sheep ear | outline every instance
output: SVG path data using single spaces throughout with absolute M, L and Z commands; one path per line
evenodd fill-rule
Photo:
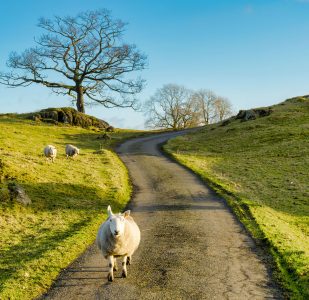
M 129 216 L 130 214 L 130 210 L 128 210 L 123 213 L 123 214 L 125 218 Z
M 113 215 L 112 210 L 110 205 L 108 205 L 107 212 L 109 217 Z

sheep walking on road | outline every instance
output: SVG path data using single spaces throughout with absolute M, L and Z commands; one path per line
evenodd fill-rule
M 74 158 L 76 156 L 79 154 L 79 149 L 76 147 L 72 145 L 68 144 L 67 143 L 65 150 L 67 158 L 70 157 Z
M 55 147 L 52 145 L 47 145 L 44 149 L 44 154 L 47 159 L 51 159 L 51 160 L 53 163 L 57 155 L 57 151 L 56 147 Z
M 113 214 L 110 206 L 109 205 L 107 210 L 108 214 L 108 218 L 100 227 L 97 236 L 97 244 L 103 255 L 108 261 L 109 263 L 108 281 L 113 281 L 114 277 L 113 270 L 117 271 L 117 266 L 116 257 L 122 257 L 122 277 L 127 278 L 127 265 L 130 265 L 132 261 L 132 256 L 135 251 L 138 247 L 140 242 L 140 232 L 139 228 L 133 219 L 130 215 L 130 210 L 126 211 L 122 214 Z

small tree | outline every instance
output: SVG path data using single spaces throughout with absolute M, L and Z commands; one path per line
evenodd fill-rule
M 215 100 L 214 104 L 216 115 L 218 121 L 221 121 L 231 116 L 233 112 L 232 110 L 232 106 L 230 102 L 227 98 L 222 97 L 219 97 Z
M 191 92 L 187 89 L 185 87 L 174 84 L 168 84 L 157 90 L 155 94 L 146 102 L 145 107 L 145 111 L 148 116 L 146 123 L 147 127 L 162 128 L 170 128 L 174 130 L 185 128 L 188 126 L 190 118 L 190 113 L 188 104 L 191 94 Z
M 130 79 L 125 76 L 131 72 L 144 70 L 146 61 L 146 57 L 137 50 L 136 46 L 122 43 L 121 39 L 124 31 L 125 24 L 119 20 L 114 20 L 106 9 L 81 13 L 75 17 L 56 17 L 52 20 L 40 18 L 38 26 L 46 32 L 36 42 L 37 46 L 26 50 L 20 54 L 12 52 L 6 65 L 13 70 L 8 73 L 0 73 L 0 83 L 13 87 L 28 86 L 35 83 L 51 88 L 55 93 L 72 96 L 78 111 L 85 112 L 85 102 L 102 104 L 106 107 L 134 107 L 136 103 L 135 95 L 142 90 L 144 81 L 140 78 Z

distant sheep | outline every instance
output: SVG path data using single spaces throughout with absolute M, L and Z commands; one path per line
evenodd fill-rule
M 133 219 L 130 215 L 130 210 L 126 211 L 122 214 L 113 214 L 110 206 L 109 205 L 107 210 L 108 214 L 108 219 L 101 225 L 98 232 L 96 241 L 99 248 L 102 252 L 103 256 L 108 260 L 109 264 L 108 281 L 113 281 L 114 279 L 113 270 L 117 271 L 117 266 L 116 257 L 122 256 L 122 277 L 127 278 L 127 269 L 126 265 L 130 265 L 132 261 L 132 256 L 135 251 L 138 247 L 140 242 L 140 232 L 139 228 Z
M 47 145 L 44 149 L 44 154 L 47 159 L 51 159 L 52 161 L 53 163 L 57 155 L 57 151 L 56 147 L 55 147 L 52 145 Z
M 70 157 L 74 158 L 76 156 L 79 154 L 79 149 L 76 147 L 72 145 L 68 144 L 68 146 L 67 144 L 65 150 L 67 158 Z

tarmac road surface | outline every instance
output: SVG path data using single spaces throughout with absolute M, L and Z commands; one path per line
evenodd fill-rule
M 182 134 L 182 132 L 174 132 L 127 141 L 118 148 L 119 155 L 128 168 L 136 191 L 130 204 L 131 213 L 141 230 L 142 240 L 139 248 L 133 256 L 133 263 L 128 268 L 128 279 L 121 278 L 121 268 L 119 260 L 119 271 L 115 272 L 115 281 L 111 283 L 107 282 L 107 263 L 93 244 L 82 256 L 63 272 L 50 290 L 42 299 L 123 299 L 279 299 L 283 299 L 282 293 L 270 277 L 270 271 L 266 263 L 266 258 L 228 208 L 224 201 L 189 171 L 162 155 L 158 146 L 172 137 Z

